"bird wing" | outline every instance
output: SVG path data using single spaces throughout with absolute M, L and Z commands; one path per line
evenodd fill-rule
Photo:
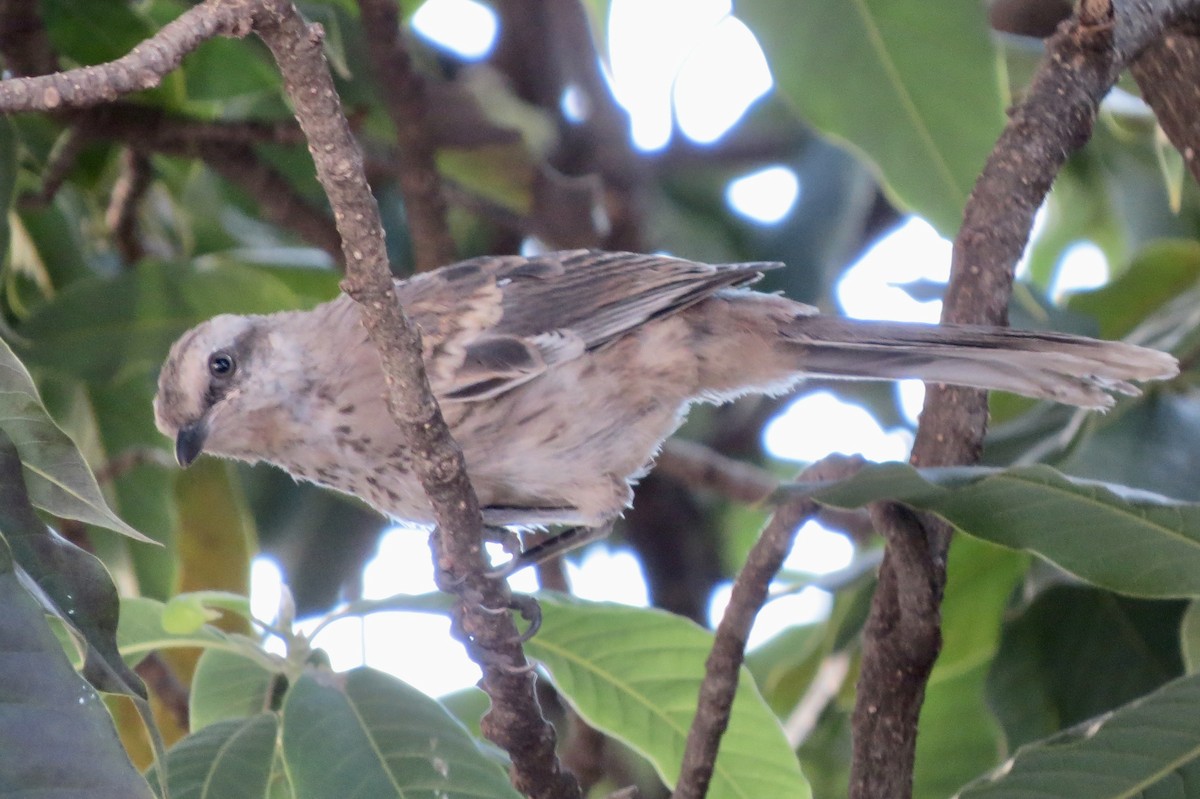
M 532 256 L 486 256 L 466 261 L 396 283 L 400 302 L 421 328 L 425 339 L 426 364 L 435 393 L 444 398 L 461 400 L 490 398 L 539 376 L 550 367 L 606 345 L 651 320 L 679 312 L 723 288 L 746 285 L 758 279 L 762 271 L 780 266 L 777 262 L 711 265 L 663 256 L 578 250 Z

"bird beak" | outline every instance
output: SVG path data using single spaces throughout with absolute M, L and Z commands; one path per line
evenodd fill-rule
M 201 453 L 208 434 L 207 422 L 202 419 L 179 429 L 176 439 L 175 453 L 178 464 L 185 468 L 191 465 Z

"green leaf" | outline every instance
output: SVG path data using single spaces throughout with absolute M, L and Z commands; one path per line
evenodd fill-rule
M 151 542 L 120 519 L 108 506 L 94 477 L 76 446 L 48 415 L 28 372 L 6 343 L 0 340 L 0 427 L 12 440 L 20 454 L 30 498 L 33 504 L 53 514 L 105 527 L 141 541 Z
M 114 729 L 112 718 L 94 690 L 73 670 L 57 638 L 51 632 L 41 608 L 19 582 L 8 546 L 0 535 L 0 667 L 0 788 L 5 795 L 68 799 L 87 795 L 90 799 L 150 799 L 151 791 L 129 762 Z
M 1073 311 L 1089 314 L 1099 322 L 1101 336 L 1105 338 L 1120 338 L 1126 335 L 1153 311 L 1164 305 L 1184 291 L 1195 287 L 1200 279 L 1200 243 L 1189 240 L 1160 240 L 1140 251 L 1123 274 L 1103 287 L 1092 291 L 1078 293 L 1070 298 L 1068 307 Z
M 1062 797 L 1066 799 L 1122 799 L 1139 796 L 1194 796 L 1187 786 L 1195 786 L 1200 775 L 1200 727 L 1195 723 L 1200 714 L 1200 674 L 1178 679 L 1143 698 L 1054 737 L 1022 748 L 1012 759 L 992 775 L 968 786 L 959 795 L 960 799 L 983 799 L 987 797 Z
M 602 603 L 589 603 L 559 595 L 540 593 L 543 622 L 538 634 L 526 644 L 526 652 L 546 666 L 556 687 L 589 724 L 622 741 L 647 758 L 669 786 L 676 782 L 689 727 L 694 715 L 706 657 L 712 645 L 712 635 L 687 619 L 660 611 Z M 743 667 L 729 725 L 720 745 L 708 799 L 732 797 L 809 797 L 809 787 L 776 717 L 761 698 L 748 671 Z
M 170 799 L 263 799 L 268 796 L 275 756 L 278 719 L 274 713 L 263 712 L 249 717 L 226 720 L 203 728 L 181 740 L 170 749 L 165 761 Z
M 501 769 L 489 760 L 459 722 L 437 702 L 396 679 L 365 667 L 340 675 L 310 673 L 301 677 L 287 694 L 283 708 L 283 756 L 297 799 L 326 799 L 337 796 L 402 797 L 406 799 L 438 799 L 495 797 L 514 799 L 518 797 Z
M 195 731 L 220 721 L 252 715 L 269 708 L 271 696 L 277 677 L 276 673 L 264 668 L 261 663 L 236 653 L 217 649 L 208 649 L 199 658 L 192 678 L 189 704 L 191 729 Z
M 1190 674 L 1200 672 L 1200 602 L 1193 600 L 1185 612 L 1180 625 L 1180 637 L 1181 653 L 1184 660 L 1186 672 Z
M 1046 466 L 1015 467 L 1004 471 L 976 466 L 918 470 L 905 464 L 889 463 L 869 466 L 849 479 L 831 484 L 796 484 L 789 493 L 807 494 L 823 503 L 852 509 L 880 499 L 891 499 L 934 512 L 964 532 L 1013 549 L 1029 551 L 1098 586 L 1134 596 L 1165 598 L 1200 596 L 1200 505 L 1180 502 L 1146 492 L 1089 481 L 1071 479 Z
M 1200 452 L 1200 407 L 1188 394 L 1168 391 L 1157 391 L 1104 417 L 1089 417 L 1064 458 L 1056 466 L 1079 477 L 1144 489 L 1192 502 L 1200 501 L 1200 483 L 1196 480 L 1192 469 L 1181 462 L 1189 453 Z
M 171 633 L 186 634 L 196 631 L 209 621 L 213 621 L 222 617 L 222 611 L 228 611 L 244 619 L 251 618 L 249 598 L 232 592 L 213 590 L 187 592 L 173 596 L 166 604 L 163 614 L 163 629 Z
M 143 370 L 158 368 L 175 339 L 188 328 L 219 313 L 254 314 L 311 306 L 318 298 L 298 294 L 268 268 L 255 269 L 220 265 L 205 269 L 184 265 L 142 261 L 137 269 L 112 278 L 98 277 L 76 281 L 31 315 L 18 331 L 31 342 L 22 353 L 32 365 L 88 380 L 105 381 Z
M 1002 619 L 1012 594 L 1028 567 L 1029 557 L 967 537 L 958 538 L 949 551 L 947 590 L 942 605 L 942 628 L 945 645 L 930 677 L 921 711 L 914 779 L 914 797 L 947 797 L 968 780 L 997 764 L 1002 753 L 1003 737 L 1000 728 L 985 701 L 985 687 L 988 670 L 999 643 Z
M 169 632 L 165 629 L 163 621 L 165 606 L 162 602 L 145 597 L 122 598 L 120 624 L 118 628 L 117 639 L 120 652 L 127 662 L 137 663 L 151 651 L 169 648 L 212 648 L 241 654 L 254 660 L 267 669 L 275 670 L 278 664 L 276 659 L 262 650 L 256 641 L 237 633 L 228 633 L 209 625 L 183 633 Z
M 97 558 L 54 533 L 36 514 L 29 500 L 22 477 L 21 463 L 12 442 L 0 431 L 0 531 L 5 537 L 16 561 L 37 586 L 55 614 L 77 634 L 85 648 L 84 675 L 97 689 L 145 697 L 146 691 L 140 679 L 126 665 L 119 654 L 116 633 L 118 624 L 119 604 L 116 588 L 109 573 Z
M 1039 594 L 1029 607 L 1005 626 L 1000 650 L 988 676 L 988 698 L 1013 748 L 1101 714 L 1149 692 L 1183 672 L 1178 633 L 1184 603 L 1132 599 L 1082 586 L 1057 586 Z
M 899 203 L 928 218 L 944 235 L 952 236 L 959 226 L 965 201 L 1004 123 L 995 55 L 981 4 L 952 2 L 932 4 L 918 0 L 812 0 L 801 7 L 790 0 L 740 0 L 736 10 L 754 32 L 767 55 L 778 89 L 794 104 L 805 120 L 826 134 L 864 153 L 877 165 L 890 192 Z

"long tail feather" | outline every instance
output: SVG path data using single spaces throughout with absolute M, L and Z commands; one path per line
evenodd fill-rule
M 1177 375 L 1179 368 L 1175 358 L 1166 353 L 1120 342 L 1102 341 L 1067 334 L 968 326 L 939 326 L 886 322 L 867 322 L 815 315 L 796 318 L 786 332 L 790 342 L 802 347 L 803 370 L 808 374 L 845 378 L 914 378 L 934 382 L 1005 391 L 1089 408 L 1104 409 L 1114 405 L 1112 394 L 1136 395 L 1141 392 L 1131 381 L 1163 380 Z

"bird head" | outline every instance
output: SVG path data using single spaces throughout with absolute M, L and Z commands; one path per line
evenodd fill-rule
M 253 425 L 247 423 L 257 412 L 274 403 L 274 392 L 262 384 L 261 374 L 272 371 L 262 367 L 270 358 L 271 341 L 263 317 L 223 315 L 209 320 L 188 331 L 173 345 L 160 373 L 154 405 L 156 424 L 160 431 L 174 440 L 176 458 L 181 466 L 189 466 L 204 450 L 236 457 L 254 456 Z

